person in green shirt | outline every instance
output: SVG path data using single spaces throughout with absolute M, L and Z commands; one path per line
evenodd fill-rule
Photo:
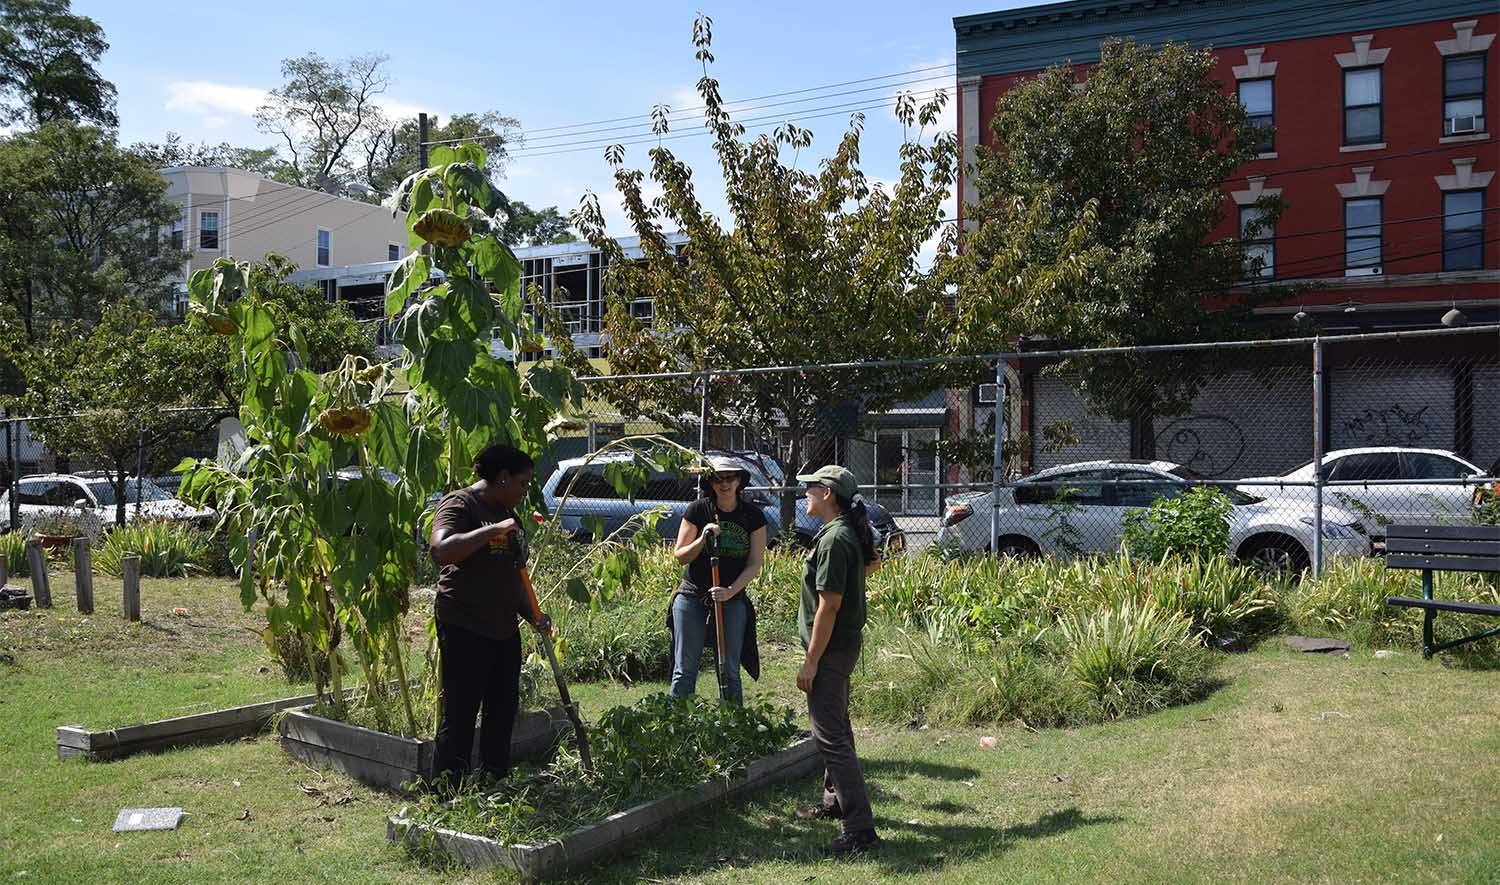
M 856 753 L 849 715 L 850 678 L 859 656 L 866 617 L 865 578 L 878 567 L 879 559 L 865 506 L 857 497 L 857 480 L 848 469 L 833 464 L 796 478 L 805 484 L 809 515 L 825 523 L 815 537 L 804 576 L 799 609 L 800 632 L 806 656 L 797 677 L 797 687 L 808 695 L 810 727 L 825 768 L 822 802 L 796 812 L 801 819 L 841 819 L 843 833 L 828 846 L 835 856 L 860 853 L 880 846 L 862 769 Z

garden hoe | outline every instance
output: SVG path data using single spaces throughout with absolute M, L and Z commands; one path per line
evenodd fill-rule
M 572 701 L 561 669 L 556 658 L 551 635 L 538 629 L 539 638 L 555 679 L 561 701 L 573 727 L 578 745 L 581 763 L 586 772 L 593 773 L 593 768 L 586 731 L 576 707 Z M 524 528 L 518 528 L 511 536 L 521 581 L 536 623 L 541 623 L 542 613 L 532 582 L 527 564 L 529 551 Z
M 713 614 L 716 632 L 716 666 L 718 686 L 718 696 L 721 703 L 727 699 L 727 674 L 724 663 L 725 659 L 725 647 L 723 623 L 723 603 L 716 598 L 714 601 Z M 719 537 L 717 533 L 710 533 L 709 538 L 709 546 L 711 581 L 713 587 L 720 586 L 720 576 Z

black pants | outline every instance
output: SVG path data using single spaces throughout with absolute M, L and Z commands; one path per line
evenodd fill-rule
M 434 764 L 436 777 L 448 772 L 456 779 L 470 770 L 476 721 L 482 705 L 483 715 L 480 731 L 480 757 L 483 771 L 497 777 L 507 777 L 511 768 L 510 749 L 513 729 L 519 703 L 519 678 L 521 662 L 521 641 L 519 633 L 505 640 L 491 639 L 453 625 L 441 623 L 437 625 L 440 650 L 443 714 L 437 731 Z
M 825 766 L 823 806 L 842 818 L 844 833 L 874 831 L 872 811 L 862 768 L 856 753 L 849 715 L 850 679 L 860 654 L 860 643 L 851 647 L 827 650 L 821 658 L 808 699 L 809 713 L 812 735 Z

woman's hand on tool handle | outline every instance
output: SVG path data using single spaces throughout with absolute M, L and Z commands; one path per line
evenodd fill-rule
M 720 603 L 727 602 L 741 591 L 732 587 L 714 587 L 710 589 L 710 594 L 713 600 Z
M 553 622 L 549 615 L 544 612 L 540 614 L 540 619 L 533 625 L 539 634 L 549 636 L 552 634 Z

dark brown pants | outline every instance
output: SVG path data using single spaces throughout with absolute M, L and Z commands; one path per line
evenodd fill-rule
M 849 714 L 850 679 L 861 649 L 857 643 L 853 648 L 827 650 L 822 657 L 808 697 L 809 715 L 812 734 L 825 766 L 823 806 L 842 816 L 844 833 L 855 833 L 874 829 L 871 806 L 861 766 L 856 754 Z

